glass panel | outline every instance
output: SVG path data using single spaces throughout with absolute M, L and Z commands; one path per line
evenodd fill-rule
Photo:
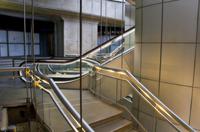
M 9 44 L 9 55 L 12 56 L 23 56 L 24 54 L 24 44 Z
M 6 43 L 7 42 L 7 38 L 6 31 L 2 30 L 0 30 L 0 43 Z
M 0 44 L 0 57 L 8 56 L 7 55 L 7 44 Z
M 34 43 L 40 43 L 40 37 L 39 33 L 35 33 L 34 36 L 34 40 L 35 38 Z
M 97 73 L 98 74 L 91 74 L 91 82 L 94 82 L 90 85 L 90 89 L 95 92 L 95 95 L 97 95 L 111 101 L 121 105 L 127 108 L 129 112 L 131 112 L 134 116 L 142 125 L 147 131 L 151 131 L 152 132 L 157 131 L 161 131 L 162 129 L 166 129 L 166 131 L 173 131 L 186 130 L 186 129 L 175 121 L 175 119 L 170 119 L 168 122 L 168 119 L 167 119 L 156 110 L 154 106 L 153 106 L 147 101 L 145 96 L 139 94 L 137 90 L 132 85 L 126 81 L 103 75 L 101 75 Z M 137 130 L 142 130 L 141 128 L 137 128 Z M 169 121 L 172 121 L 173 122 L 169 122 Z
M 35 54 L 36 55 L 40 55 L 40 45 L 36 44 L 35 43 L 34 49 L 35 47 L 35 52 L 34 50 Z
M 8 31 L 9 44 L 10 43 L 24 43 L 23 36 L 23 32 L 15 31 Z
M 31 45 L 26 44 L 26 55 L 31 55 Z
M 39 89 L 36 88 L 34 89 L 35 93 L 35 100 L 34 105 L 37 113 L 39 117 L 51 130 L 52 131 L 60 131 L 58 132 L 72 131 L 71 127 L 69 125 L 60 112 L 56 106 L 56 105 L 52 99 L 49 94 Z

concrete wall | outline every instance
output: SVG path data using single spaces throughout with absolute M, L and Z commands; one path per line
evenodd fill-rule
M 125 21 L 125 28 L 127 29 L 133 26 L 134 25 L 135 11 L 134 13 L 135 7 L 128 7 L 131 6 L 126 3 L 126 9 L 121 7 L 125 6 L 124 5 L 123 3 L 106 0 L 83 0 L 83 13 L 85 14 L 97 16 L 102 16 L 106 18 L 113 18 L 111 19 L 104 19 L 104 24 L 108 24 L 107 22 L 110 20 L 115 19 L 120 20 L 124 19 Z M 63 56 L 64 51 L 64 55 L 69 54 L 79 54 L 79 18 L 78 14 L 72 18 L 70 16 L 66 15 L 65 15 L 60 12 L 61 14 L 58 13 L 57 16 L 61 16 L 63 19 L 63 24 L 62 28 L 64 29 L 59 28 L 59 30 L 56 34 L 59 32 L 65 33 L 64 34 L 62 39 L 61 35 L 57 35 L 55 50 L 57 56 Z M 102 22 L 96 18 L 89 18 L 88 20 L 84 20 L 83 23 L 83 53 L 96 46 L 97 44 L 97 37 L 98 37 L 97 33 L 98 24 Z M 74 12 L 79 13 L 79 0 L 61 0 L 57 1 L 51 0 L 35 0 L 34 3 L 35 7 L 39 7 L 47 9 L 51 9 L 61 11 Z M 11 2 L 19 4 L 23 4 L 23 0 L 9 0 L 5 2 Z M 109 25 L 117 26 L 116 25 L 115 21 L 110 21 Z M 31 5 L 31 0 L 26 0 L 27 5 Z M 63 52 L 62 53 L 57 50 L 63 50 Z M 52 19 L 51 15 L 50 17 L 49 15 L 50 19 Z M 124 9 L 124 11 L 121 10 Z M 59 26 L 61 25 L 56 25 Z M 59 41 L 62 40 L 64 41 Z
M 137 5 L 136 14 L 136 39 L 137 41 L 135 59 L 135 73 L 148 88 L 157 96 L 170 108 L 184 120 L 196 129 L 200 130 L 200 57 L 200 45 L 199 14 L 199 1 L 197 0 L 137 0 L 136 5 Z M 143 122 L 147 121 L 145 119 L 149 118 L 146 114 Z
M 83 13 L 88 14 L 99 16 L 105 16 L 111 18 L 121 19 L 122 17 L 122 11 L 118 9 L 122 9 L 122 5 L 120 2 L 116 2 L 104 0 L 102 0 L 102 12 L 101 9 L 101 0 L 83 0 Z M 43 8 L 59 10 L 75 12 L 79 12 L 80 11 L 79 6 L 79 0 L 37 0 L 33 2 L 35 2 L 35 6 Z M 8 1 L 22 4 L 23 2 L 23 0 L 8 0 Z M 31 0 L 26 0 L 27 4 L 31 5 Z M 108 9 L 109 9 L 109 12 L 105 11 Z
M 79 55 L 80 39 L 79 33 L 80 33 L 79 23 L 79 19 L 66 18 L 62 18 L 64 19 L 64 55 L 70 54 L 75 55 Z M 98 22 L 92 21 L 90 21 L 84 20 L 82 26 L 83 32 L 82 41 L 83 47 L 82 52 L 84 53 L 97 45 L 97 33 Z

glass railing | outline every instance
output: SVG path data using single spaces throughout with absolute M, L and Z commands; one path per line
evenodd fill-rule
M 77 112 L 66 98 L 62 96 L 62 94 L 57 86 L 51 79 L 44 77 L 40 76 L 40 73 L 34 72 L 28 68 L 24 67 L 14 67 L 10 68 L 0 68 L 1 85 L 0 87 L 8 87 L 8 89 L 2 90 L 0 91 L 8 94 L 5 96 L 1 96 L 0 105 L 9 105 L 9 103 L 13 103 L 17 106 L 17 103 L 27 103 L 27 98 L 31 99 L 33 104 L 36 116 L 36 120 L 42 124 L 48 131 L 60 131 L 58 132 L 72 131 L 79 132 L 81 125 L 80 116 L 78 112 Z M 82 118 L 83 122 L 83 128 L 82 126 L 83 131 L 93 132 L 93 130 Z M 24 102 L 20 102 L 22 98 L 24 98 Z M 22 76 L 24 78 L 21 80 Z
M 84 54 L 82 59 L 82 75 L 87 74 L 92 68 L 92 64 L 100 65 L 110 60 L 115 57 L 121 53 L 122 53 L 133 47 L 134 47 L 134 40 L 133 35 L 134 37 L 135 29 L 133 28 L 128 29 L 125 33 L 110 40 L 99 46 Z M 60 60 L 52 61 L 54 60 L 44 61 L 36 61 L 36 62 L 38 65 L 38 71 L 50 77 L 54 78 L 58 77 L 65 78 L 76 78 L 80 76 L 80 60 L 79 58 L 72 61 L 73 62 L 69 62 L 62 60 L 58 61 Z
M 93 132 L 94 131 L 89 125 L 80 115 L 74 107 L 68 100 L 61 91 L 60 89 L 55 82 L 51 79 L 38 72 L 34 72 L 34 74 L 31 70 L 29 74 L 28 72 L 28 76 L 33 80 L 33 87 L 37 89 L 35 89 L 35 94 L 36 98 L 34 99 L 35 103 L 36 110 L 39 115 L 41 115 L 42 120 L 54 131 L 73 131 L 77 132 L 80 130 L 89 132 Z
M 53 95 L 50 90 L 36 88 L 34 91 L 35 99 L 33 103 L 34 103 L 35 109 L 37 114 L 37 118 L 38 118 L 47 126 L 48 126 L 51 131 L 57 131 L 61 132 L 68 131 L 73 131 L 71 130 L 77 131 L 76 128 L 77 127 L 73 128 L 73 124 L 69 124 L 71 123 L 67 120 L 69 120 L 65 113 L 61 113 L 64 112 L 61 107 L 61 105 L 60 103 L 56 101 L 55 97 Z
M 75 79 L 80 77 L 80 62 L 76 62 L 71 64 L 65 65 L 52 65 L 42 64 L 38 64 L 37 69 L 40 73 L 46 75 L 48 77 L 52 78 L 56 81 L 65 81 L 63 80 L 68 81 L 72 80 L 70 79 Z M 82 61 L 82 76 L 86 75 L 87 74 L 92 70 L 92 66 L 91 63 L 90 63 L 86 61 Z
M 196 131 L 186 123 L 174 113 L 166 106 L 155 96 L 143 85 L 130 73 L 128 71 L 122 70 L 103 67 L 95 67 L 94 70 L 95 71 L 91 73 L 91 79 L 90 77 L 92 83 L 90 86 L 91 91 L 96 95 L 100 97 L 122 106 L 126 108 L 143 126 L 146 130 L 147 131 L 152 132 L 156 131 L 169 132 L 173 132 L 186 131 L 190 132 Z

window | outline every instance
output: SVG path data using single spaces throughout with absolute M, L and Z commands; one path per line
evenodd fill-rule
M 26 55 L 30 55 L 32 54 L 31 37 L 31 33 L 27 33 L 27 36 L 26 49 L 24 50 L 25 47 L 23 35 L 24 35 L 23 32 L 19 31 L 12 31 L 0 30 L 0 57 L 5 57 L 12 56 L 10 57 L 17 56 L 24 56 L 24 51 L 26 51 Z M 40 37 L 39 33 L 35 33 L 34 36 L 35 40 L 33 41 L 35 42 L 34 49 L 35 55 L 40 55 Z

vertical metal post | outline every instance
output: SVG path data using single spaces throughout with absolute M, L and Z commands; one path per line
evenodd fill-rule
M 97 74 L 95 70 L 94 73 L 95 71 L 94 79 L 91 81 L 94 81 L 94 90 L 96 96 L 97 90 Z
M 24 31 L 23 35 L 24 43 L 24 53 L 25 63 L 25 67 L 27 67 L 27 61 L 26 48 L 26 41 L 27 43 L 26 36 L 26 0 L 23 0 L 24 8 Z M 26 88 L 27 98 L 27 102 L 29 102 L 29 93 L 27 83 L 26 84 Z M 25 74 L 25 76 L 26 76 L 26 75 Z
M 118 96 L 118 79 L 116 79 L 116 102 L 117 104 Z
M 82 131 L 83 126 L 82 119 L 82 115 L 83 117 L 82 112 L 82 0 L 80 0 L 80 13 L 79 17 L 80 23 L 79 22 L 80 26 L 80 34 L 79 32 L 80 38 L 80 46 L 79 50 L 80 54 L 80 117 L 81 131 Z
M 12 60 L 12 67 L 15 67 L 15 61 L 13 57 Z M 15 77 L 15 72 L 13 72 L 13 77 Z
M 32 54 L 33 69 L 34 74 L 35 73 L 34 69 L 35 71 L 35 61 L 34 52 L 35 54 L 34 45 L 34 0 L 31 0 L 31 11 L 32 15 L 31 28 L 31 40 Z M 31 98 L 33 98 L 34 97 L 35 99 L 35 92 L 33 97 L 33 89 L 30 90 L 31 94 Z
M 123 38 L 124 40 L 123 36 L 124 30 L 124 26 L 123 22 L 125 22 L 124 19 L 124 9 L 125 1 L 123 0 L 122 3 L 122 20 L 121 29 L 122 41 L 123 42 Z M 120 81 L 120 98 L 122 98 L 122 81 Z M 122 53 L 121 60 L 121 69 L 123 69 L 123 61 L 124 57 Z M 124 50 L 124 42 L 123 44 L 122 42 L 122 44 Z

